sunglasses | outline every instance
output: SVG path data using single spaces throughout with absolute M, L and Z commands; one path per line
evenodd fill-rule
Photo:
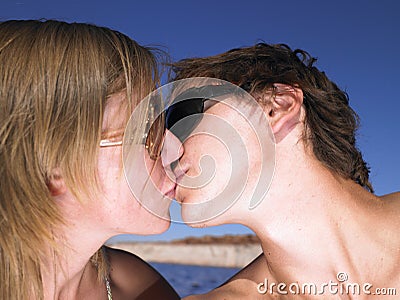
M 155 160 L 160 156 L 163 143 L 163 139 L 165 130 L 165 114 L 163 113 L 160 114 L 155 118 L 156 111 L 160 111 L 159 107 L 157 110 L 157 101 L 151 101 L 147 113 L 148 115 L 145 122 L 145 128 L 143 136 L 141 138 L 140 144 L 143 144 L 147 150 L 151 159 Z M 134 135 L 128 137 L 124 137 L 126 133 L 126 127 L 125 129 L 107 133 L 105 138 L 101 139 L 100 143 L 100 147 L 109 147 L 122 146 L 124 142 L 128 144 L 132 144 L 135 139 L 136 139 Z M 152 123 L 151 120 L 155 120 Z
M 235 93 L 231 86 L 227 85 L 207 85 L 202 87 L 196 87 L 188 89 L 177 96 L 169 107 L 166 112 L 166 128 L 169 130 L 183 143 L 200 122 L 202 118 L 202 114 L 204 111 L 204 102 L 208 100 L 214 100 L 215 98 L 220 96 Z M 189 116 L 185 121 L 182 126 L 174 126 L 175 124 Z

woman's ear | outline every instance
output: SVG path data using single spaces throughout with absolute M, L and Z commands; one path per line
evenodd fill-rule
M 47 184 L 50 194 L 54 197 L 59 196 L 67 192 L 67 187 L 59 169 L 57 168 L 53 170 L 52 171 L 48 179 Z
M 271 105 L 269 108 L 268 113 L 271 127 L 274 134 L 277 142 L 281 141 L 296 125 L 300 121 L 301 107 L 303 103 L 303 94 L 302 89 L 282 84 L 275 84 L 277 91 L 276 95 L 272 98 Z

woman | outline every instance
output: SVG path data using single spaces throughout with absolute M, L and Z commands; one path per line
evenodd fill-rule
M 122 142 L 125 126 L 134 108 L 158 83 L 157 61 L 151 50 L 141 46 L 123 34 L 109 29 L 92 25 L 54 21 L 8 21 L 0 23 L 0 179 L 0 263 L 2 267 L 0 274 L 0 299 L 174 299 L 179 298 L 174 290 L 155 270 L 135 256 L 125 252 L 102 247 L 103 243 L 112 236 L 124 233 L 147 234 L 161 233 L 169 227 L 169 220 L 155 216 L 141 206 L 137 194 L 133 195 L 122 171 Z M 154 192 L 152 196 L 164 198 L 173 192 L 175 185 L 165 174 L 159 156 L 165 127 L 159 122 L 153 125 L 142 146 L 144 163 L 151 172 L 151 181 L 160 191 Z M 144 109 L 139 119 L 131 121 L 139 127 L 129 138 L 141 140 L 146 129 L 144 125 L 150 116 Z M 147 169 L 137 169 L 137 180 L 144 190 L 148 182 Z

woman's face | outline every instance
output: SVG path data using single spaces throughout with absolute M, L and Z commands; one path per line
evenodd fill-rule
M 171 133 L 167 132 L 169 142 L 164 144 L 164 149 L 169 151 L 169 155 L 155 160 L 151 159 L 145 145 L 136 145 L 134 151 L 130 152 L 131 157 L 123 162 L 123 146 L 117 146 L 101 147 L 99 153 L 98 170 L 102 192 L 102 200 L 97 202 L 101 206 L 98 212 L 102 217 L 103 221 L 117 234 L 125 233 L 138 234 L 154 234 L 164 232 L 170 225 L 169 212 L 169 206 L 175 195 L 175 178 L 171 178 L 171 172 L 167 175 L 169 164 L 181 156 L 181 144 Z M 120 108 L 124 106 L 122 97 L 117 95 L 110 98 L 104 113 L 103 131 L 107 137 L 107 132 L 123 132 L 125 127 L 125 112 Z M 125 173 L 122 169 L 125 162 Z M 173 152 L 176 156 L 172 157 Z

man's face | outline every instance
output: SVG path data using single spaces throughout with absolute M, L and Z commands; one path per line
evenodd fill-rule
M 185 152 L 175 170 L 177 178 L 176 200 L 182 204 L 182 217 L 185 222 L 197 226 L 208 225 L 215 225 L 232 221 L 244 209 L 248 210 L 250 201 L 259 182 L 260 175 L 265 167 L 265 156 L 270 156 L 269 167 L 272 179 L 274 159 L 274 145 L 269 135 L 265 136 L 269 126 L 266 118 L 260 118 L 260 106 L 246 103 L 241 99 L 233 95 L 227 102 L 206 101 L 204 114 L 201 121 L 184 143 Z M 260 134 L 256 128 L 263 128 L 264 132 Z M 266 147 L 270 153 L 265 153 Z M 264 190 L 268 189 L 267 185 Z

